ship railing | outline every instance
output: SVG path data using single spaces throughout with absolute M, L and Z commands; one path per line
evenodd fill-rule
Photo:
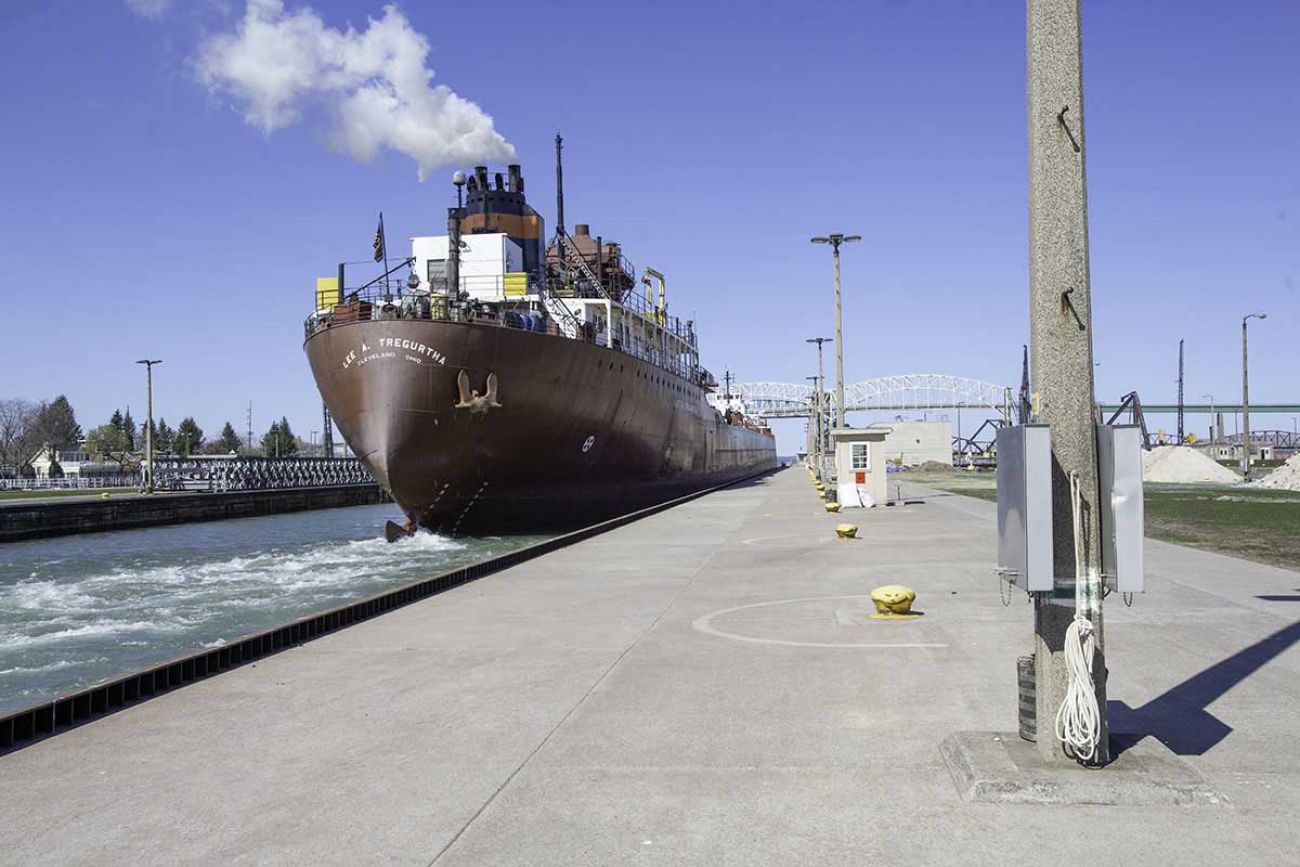
M 612 347 L 694 382 L 699 368 L 694 353 L 694 333 L 674 316 L 660 324 L 648 310 L 643 297 L 629 292 L 621 302 L 609 302 L 633 310 L 665 332 L 676 335 L 691 351 L 677 351 L 670 342 L 663 345 L 639 339 L 628 329 L 617 329 L 612 338 L 597 330 L 593 323 L 581 321 L 565 304 L 549 305 L 538 300 L 544 291 L 560 299 L 603 299 L 603 295 L 587 294 L 586 287 L 573 283 L 544 287 L 530 275 L 525 294 L 508 295 L 501 276 L 478 277 L 468 276 L 461 279 L 462 294 L 469 297 L 455 300 L 442 290 L 446 283 L 423 284 L 434 291 L 403 291 L 404 286 L 380 284 L 342 291 L 340 303 L 314 311 L 304 322 L 305 339 L 331 327 L 365 321 L 390 320 L 446 321 L 496 325 L 558 336 L 566 336 L 555 312 L 567 313 L 568 332 L 573 338 Z
M 633 289 L 610 301 L 626 311 L 630 311 L 674 337 L 694 352 L 697 346 L 696 337 L 692 324 L 674 316 L 661 317 L 655 305 L 651 302 L 638 290 Z M 598 293 L 583 279 L 564 281 L 552 279 L 548 285 L 548 291 L 556 297 L 563 298 L 602 300 L 606 297 L 604 293 Z
M 330 327 L 365 321 L 388 320 L 423 320 L 498 324 L 523 330 L 559 333 L 558 325 L 551 328 L 542 305 L 537 301 L 540 285 L 530 277 L 522 293 L 499 276 L 469 277 L 461 279 L 461 298 L 454 298 L 444 291 L 445 283 L 428 284 L 416 291 L 399 291 L 398 287 L 371 286 L 344 290 L 340 303 L 314 311 L 304 322 L 305 339 Z

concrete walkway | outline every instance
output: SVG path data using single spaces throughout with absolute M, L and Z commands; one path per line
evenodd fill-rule
M 991 503 L 927 492 L 924 503 L 855 514 L 864 539 L 839 543 L 802 470 L 793 470 L 701 499 L 432 599 L 122 712 L 0 758 L 0 862 L 18 864 L 735 864 L 1294 864 L 1300 845 L 1300 649 L 1300 574 L 1155 542 L 1149 547 L 1148 593 L 1127 610 L 1112 596 L 1107 626 L 1116 729 L 1158 734 L 1227 798 L 1214 807 L 1058 807 L 963 803 L 939 757 L 938 742 L 954 730 L 1015 730 L 1015 657 L 1031 647 L 1031 611 L 1021 595 L 1004 608 L 993 573 L 996 517 Z M 872 621 L 865 593 L 886 581 L 912 585 L 926 616 L 912 621 Z

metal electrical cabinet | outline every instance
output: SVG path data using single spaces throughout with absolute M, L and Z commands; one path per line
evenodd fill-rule
M 1141 459 L 1142 451 L 1141 430 L 1136 426 L 1111 426 L 1099 425 L 1097 429 L 1097 445 L 1099 472 L 1099 503 L 1101 512 L 1102 564 L 1103 583 L 1112 591 L 1141 593 L 1144 589 L 1143 541 L 1144 537 L 1144 507 Z
M 1054 586 L 1054 565 L 1051 474 L 1052 466 L 1050 428 L 1046 425 L 1022 425 L 998 429 L 997 437 L 998 572 L 1012 583 L 1027 591 L 1051 591 Z

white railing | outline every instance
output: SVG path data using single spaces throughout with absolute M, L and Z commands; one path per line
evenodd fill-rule
M 0 491 L 85 490 L 98 490 L 136 487 L 140 486 L 140 476 L 137 472 L 107 476 L 50 478 L 0 479 Z

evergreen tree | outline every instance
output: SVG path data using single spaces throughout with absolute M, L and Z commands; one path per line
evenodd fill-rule
M 156 427 L 154 446 L 155 453 L 169 453 L 173 451 L 175 444 L 176 432 L 166 423 L 165 418 L 160 418 Z
M 44 444 L 50 445 L 55 451 L 66 450 L 77 446 L 83 437 L 82 431 L 75 418 L 75 414 L 66 396 L 60 395 L 53 402 L 43 405 L 37 414 L 36 427 L 39 440 Z
M 200 451 L 203 443 L 204 433 L 192 417 L 185 417 L 177 428 L 174 442 L 178 453 L 187 457 Z
M 281 420 L 272 424 L 262 439 L 263 454 L 267 457 L 292 457 L 298 452 L 298 445 L 286 418 L 282 416 Z
M 126 448 L 129 450 L 135 450 L 137 441 L 137 429 L 130 411 L 129 406 L 122 420 L 122 428 L 126 438 Z
M 277 452 L 277 447 L 279 442 L 280 430 L 278 422 L 272 422 L 267 432 L 262 437 L 261 443 L 263 455 L 267 457 L 275 457 Z
M 108 423 L 118 432 L 122 432 L 124 427 L 124 419 L 120 410 L 115 410 Z
M 238 453 L 242 447 L 242 443 L 232 424 L 228 420 L 225 424 L 221 432 L 218 442 L 223 453 Z

